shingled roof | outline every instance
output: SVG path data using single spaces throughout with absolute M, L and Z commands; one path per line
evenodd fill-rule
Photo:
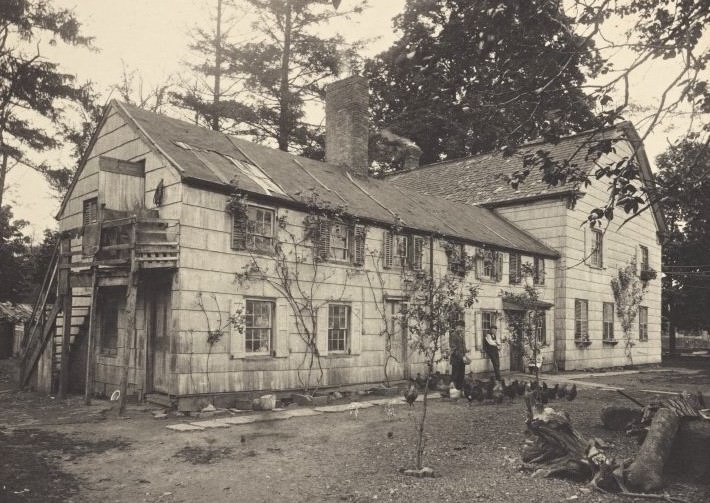
M 412 170 L 391 175 L 386 179 L 401 187 L 471 205 L 488 206 L 492 207 L 512 202 L 549 197 L 559 197 L 577 190 L 570 184 L 551 187 L 534 173 L 515 189 L 501 175 L 509 175 L 522 168 L 522 156 L 526 153 L 541 150 L 548 151 L 553 159 L 566 160 L 589 172 L 596 166 L 593 159 L 586 159 L 588 148 L 601 140 L 618 139 L 624 137 L 631 124 L 626 122 L 605 130 L 583 133 L 563 138 L 557 143 L 539 141 L 527 144 L 512 156 L 504 157 L 502 152 L 489 153 L 426 165 Z
M 320 200 L 336 206 L 345 206 L 348 212 L 364 220 L 389 226 L 399 218 L 404 228 L 460 239 L 473 244 L 480 244 L 549 257 L 557 257 L 558 253 L 489 210 L 453 202 L 440 197 L 433 197 L 394 184 L 389 181 L 353 176 L 342 168 L 259 145 L 119 102 L 112 102 L 124 118 L 178 170 L 184 182 L 212 187 L 216 190 L 227 190 L 230 181 L 236 177 L 240 189 L 260 197 L 267 197 L 302 207 L 310 194 L 316 194 Z

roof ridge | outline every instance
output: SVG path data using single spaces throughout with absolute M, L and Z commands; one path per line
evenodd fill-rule
M 499 154 L 499 151 L 491 150 L 486 152 L 444 160 L 434 162 L 408 169 L 384 174 L 384 178 L 394 177 L 401 174 L 414 172 L 422 169 L 470 159 L 480 158 L 480 157 Z M 605 127 L 601 129 L 590 129 L 576 133 L 562 136 L 559 138 L 560 142 L 599 132 L 604 132 L 616 129 L 625 132 L 627 127 L 634 124 L 627 120 L 614 125 Z M 553 144 L 543 138 L 534 140 L 521 144 L 518 148 L 522 149 L 528 147 L 541 144 Z

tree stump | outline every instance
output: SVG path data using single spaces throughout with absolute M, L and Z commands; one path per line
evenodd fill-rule
M 605 428 L 614 431 L 625 431 L 629 425 L 629 424 L 640 421 L 642 417 L 642 409 L 611 405 L 602 408 L 600 415 L 601 421 Z
M 663 487 L 663 472 L 664 466 L 670 454 L 679 425 L 679 416 L 670 409 L 662 408 L 656 412 L 645 440 L 638 454 L 626 473 L 626 480 L 630 486 L 642 492 L 657 491 Z
M 681 419 L 679 427 L 668 462 L 669 470 L 687 475 L 695 482 L 706 483 L 710 480 L 710 421 L 703 420 Z

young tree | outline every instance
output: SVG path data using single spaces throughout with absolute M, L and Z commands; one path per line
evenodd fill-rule
M 333 8 L 340 3 L 327 0 L 241 0 L 245 6 L 259 14 L 252 27 L 258 35 L 252 40 L 223 48 L 225 64 L 233 74 L 243 79 L 244 99 L 245 106 L 234 107 L 231 118 L 247 126 L 257 140 L 275 139 L 279 149 L 286 151 L 294 149 L 300 153 L 316 158 L 323 158 L 322 135 L 317 126 L 305 122 L 305 104 L 312 101 L 318 102 L 324 98 L 325 84 L 343 70 L 343 62 L 353 55 L 358 46 L 347 46 L 342 36 L 320 36 L 316 30 L 333 19 L 361 12 L 366 0 L 350 0 L 354 5 L 347 10 L 339 11 Z
M 64 106 L 70 102 L 80 102 L 86 99 L 87 90 L 85 86 L 78 85 L 73 76 L 62 72 L 57 63 L 46 60 L 41 55 L 39 41 L 43 38 L 53 44 L 60 42 L 72 45 L 89 47 L 91 39 L 81 35 L 79 22 L 71 11 L 64 9 L 55 9 L 48 0 L 15 0 L 10 2 L 3 2 L 0 12 L 0 103 L 0 207 L 2 207 L 4 189 L 8 172 L 15 167 L 35 169 L 51 177 L 53 171 L 47 166 L 32 160 L 30 152 L 40 153 L 57 147 L 59 143 L 57 127 L 64 122 Z
M 422 356 L 429 376 L 433 375 L 435 366 L 441 359 L 442 343 L 447 344 L 446 340 L 452 327 L 452 321 L 466 308 L 470 307 L 477 300 L 477 287 L 467 284 L 461 276 L 449 274 L 439 277 L 432 277 L 425 275 L 416 275 L 406 278 L 404 283 L 409 295 L 410 301 L 407 306 L 403 308 L 402 317 L 408 328 L 410 348 Z M 417 438 L 415 457 L 417 470 L 421 470 L 425 448 L 424 436 L 428 402 L 429 380 L 427 378 L 423 394 L 422 411 L 419 420 L 415 419 Z
M 556 2 L 537 0 L 525 2 L 500 2 L 496 0 L 410 0 L 402 14 L 395 18 L 395 26 L 403 35 L 392 47 L 367 63 L 366 72 L 371 79 L 373 91 L 372 109 L 375 125 L 413 140 L 423 151 L 422 162 L 430 162 L 493 150 L 502 145 L 588 129 L 596 124 L 591 108 L 593 104 L 582 92 L 588 73 L 594 75 L 602 66 L 591 40 L 584 40 L 568 27 L 573 23 Z

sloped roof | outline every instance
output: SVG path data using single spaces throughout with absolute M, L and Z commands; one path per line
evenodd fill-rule
M 589 172 L 596 166 L 593 159 L 586 159 L 589 147 L 602 140 L 623 138 L 630 124 L 623 123 L 615 127 L 600 131 L 588 132 L 563 138 L 557 143 L 548 143 L 540 141 L 527 144 L 514 156 L 504 157 L 502 152 L 489 153 L 453 160 L 430 164 L 404 172 L 391 175 L 386 178 L 401 187 L 471 205 L 494 206 L 516 201 L 548 197 L 556 197 L 576 191 L 575 187 L 569 184 L 552 187 L 545 183 L 537 173 L 533 173 L 514 190 L 502 175 L 510 175 L 523 167 L 522 154 L 541 150 L 548 151 L 553 159 L 570 161 L 569 163 Z
M 489 210 L 461 204 L 400 187 L 388 181 L 354 176 L 337 166 L 301 157 L 246 141 L 122 103 L 113 102 L 120 112 L 179 172 L 186 183 L 200 183 L 226 187 L 236 177 L 240 189 L 253 194 L 301 205 L 314 193 L 323 201 L 335 206 L 344 206 L 348 212 L 364 220 L 390 225 L 399 217 L 405 228 L 457 238 L 476 244 L 484 244 L 505 249 L 511 249 L 549 257 L 557 257 L 558 253 Z
M 10 302 L 0 302 L 0 321 L 7 321 L 15 323 L 24 322 L 30 319 L 32 308 L 29 304 L 14 304 Z

